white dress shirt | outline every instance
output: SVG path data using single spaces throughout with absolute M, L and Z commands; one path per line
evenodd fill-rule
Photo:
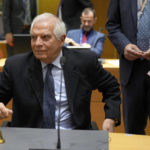
M 60 113 L 60 129 L 71 129 L 75 128 L 75 127 L 72 120 L 72 116 L 69 106 L 66 93 L 65 81 L 64 80 L 64 75 L 62 75 L 62 91 L 60 91 L 61 75 L 61 73 L 62 69 L 61 71 L 60 59 L 62 55 L 62 51 L 60 54 L 52 63 L 54 66 L 52 69 L 52 73 L 54 81 L 55 91 L 56 106 L 55 119 L 55 127 L 57 130 L 58 126 L 58 116 L 59 108 L 60 94 L 61 92 L 61 96 Z M 47 70 L 47 64 L 46 64 L 42 62 L 41 61 L 42 66 L 43 76 L 43 81 L 45 81 L 45 77 Z

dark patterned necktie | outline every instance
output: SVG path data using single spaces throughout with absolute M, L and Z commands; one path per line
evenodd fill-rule
M 143 51 L 145 51 L 149 49 L 150 47 L 150 0 L 148 0 L 148 1 L 144 9 L 144 11 L 140 19 L 139 20 L 138 26 L 137 39 L 137 44 L 139 48 Z
M 54 82 L 53 77 L 51 71 L 51 70 L 53 66 L 54 65 L 50 64 L 46 67 L 48 67 L 47 73 L 46 74 L 44 86 L 43 99 L 43 127 L 46 128 L 55 128 L 55 109 L 56 101 L 55 97 Z

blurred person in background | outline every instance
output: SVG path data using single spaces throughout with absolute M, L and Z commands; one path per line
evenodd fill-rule
M 86 48 L 90 48 L 90 50 L 94 51 L 97 55 L 99 57 L 101 56 L 103 49 L 103 47 L 105 39 L 105 35 L 103 33 L 97 32 L 94 30 L 94 26 L 96 22 L 97 19 L 95 10 L 92 8 L 85 8 L 82 13 L 80 18 L 81 20 L 81 29 L 77 29 L 69 30 L 67 33 L 67 39 L 66 37 L 65 42 L 67 45 L 78 46 L 84 47 Z
M 13 34 L 29 34 L 30 26 L 33 19 L 37 14 L 37 7 L 36 0 L 3 0 L 2 7 L 3 14 L 2 15 L 3 21 L 4 35 L 7 42 L 7 48 L 8 56 L 12 55 L 13 53 Z
M 65 22 L 67 29 L 68 30 L 72 29 L 76 29 L 80 28 L 80 17 L 82 12 L 84 8 L 89 7 L 93 8 L 93 5 L 91 1 L 89 0 L 60 0 L 60 3 L 58 9 L 57 16 Z

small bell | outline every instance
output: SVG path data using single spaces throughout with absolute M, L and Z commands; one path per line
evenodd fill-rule
M 5 141 L 2 135 L 2 132 L 0 130 L 0 144 L 4 143 Z

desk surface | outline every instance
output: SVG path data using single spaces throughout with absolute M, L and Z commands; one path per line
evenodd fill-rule
M 74 130 L 61 130 L 61 141 L 62 149 L 75 150 L 109 150 L 121 150 L 150 150 L 150 136 L 137 135 L 133 135 L 121 133 L 109 133 L 109 141 L 108 138 L 108 132 L 104 131 Z M 20 128 L 0 128 L 2 132 L 4 138 L 6 142 L 2 144 L 0 144 L 0 150 L 27 150 L 30 148 L 55 148 L 57 141 L 57 134 L 56 130 L 46 129 L 42 129 Z M 109 148 L 108 145 L 108 140 L 109 142 Z
M 135 135 L 120 133 L 109 133 L 109 150 L 150 150 L 150 136 L 139 135 Z
M 47 149 L 49 148 L 54 149 L 56 148 L 57 138 L 57 130 L 46 129 L 18 128 L 0 128 L 2 132 L 4 138 L 6 142 L 2 144 L 0 144 L 0 150 L 27 150 L 30 148 L 36 148 Z M 62 149 L 75 150 L 108 150 L 108 132 L 104 131 L 100 131 L 78 130 L 61 130 L 61 141 Z
M 102 64 L 104 68 L 111 68 L 116 69 L 114 68 L 118 69 L 119 67 L 119 59 L 104 59 L 104 63 Z
M 0 44 L 6 44 L 7 43 L 6 40 L 0 40 Z

